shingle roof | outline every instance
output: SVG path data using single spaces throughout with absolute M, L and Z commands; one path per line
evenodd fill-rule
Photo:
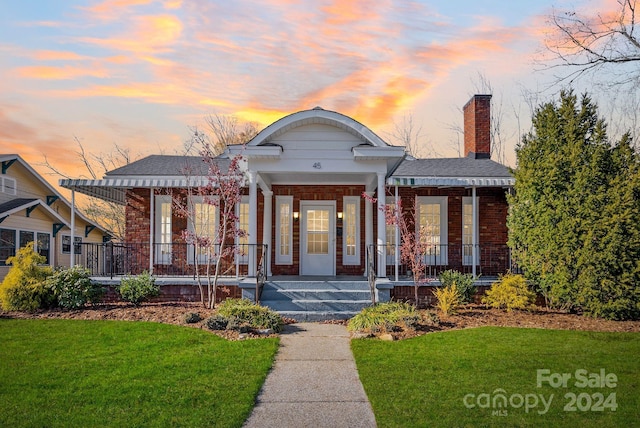
M 479 178 L 511 178 L 512 176 L 508 167 L 489 159 L 478 159 L 467 157 L 462 158 L 446 158 L 424 159 L 405 159 L 394 172 L 391 177 L 404 177 L 402 178 L 424 177 Z
M 17 198 L 4 203 L 0 204 L 0 215 L 20 207 L 31 204 L 33 202 L 37 201 L 37 199 Z
M 205 175 L 208 173 L 207 165 L 201 156 L 156 155 L 152 155 L 108 172 L 105 178 L 112 178 L 115 176 L 183 176 L 188 175 L 192 176 Z M 227 170 L 229 163 L 229 159 L 217 158 L 216 160 L 221 170 Z

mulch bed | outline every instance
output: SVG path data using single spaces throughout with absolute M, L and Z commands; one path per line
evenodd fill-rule
M 465 305 L 454 315 L 440 318 L 440 325 L 423 325 L 414 333 L 393 333 L 396 339 L 410 337 L 433 331 L 468 328 L 483 326 L 500 326 L 614 332 L 640 332 L 640 321 L 613 321 L 594 318 L 542 308 L 526 311 L 514 311 L 510 312 L 487 308 L 481 305 Z M 123 303 L 115 303 L 91 305 L 82 310 L 70 310 L 52 309 L 32 313 L 0 311 L 0 318 L 74 319 L 89 320 L 116 320 L 157 322 L 205 329 L 204 320 L 215 314 L 215 310 L 205 309 L 198 303 L 146 303 L 137 307 Z M 214 332 L 228 339 L 238 339 L 265 336 L 249 333 L 240 335 L 236 332 Z M 198 312 L 203 320 L 189 325 L 185 321 L 185 315 L 191 312 Z M 335 323 L 345 323 L 343 320 Z

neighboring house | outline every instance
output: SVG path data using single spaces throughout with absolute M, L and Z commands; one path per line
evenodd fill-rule
M 379 215 L 385 203 L 393 204 L 399 195 L 406 206 L 417 201 L 418 218 L 431 246 L 425 257 L 432 275 L 448 268 L 485 275 L 504 273 L 510 269 L 506 220 L 508 208 L 506 194 L 513 186 L 514 180 L 507 167 L 490 160 L 490 95 L 476 95 L 464 107 L 465 131 L 465 157 L 450 159 L 415 159 L 405 154 L 404 148 L 390 145 L 364 125 L 342 114 L 317 108 L 291 114 L 271 124 L 243 147 L 233 146 L 219 160 L 222 170 L 226 167 L 229 155 L 242 154 L 248 182 L 243 201 L 237 208 L 241 228 L 248 232 L 248 237 L 235 243 L 245 248 L 242 254 L 229 263 L 229 274 L 253 278 L 263 266 L 267 276 L 315 277 L 364 276 L 368 266 L 366 255 L 371 250 L 377 278 L 394 284 L 406 279 L 407 271 L 396 258 L 396 230 L 385 224 L 384 215 Z M 194 157 L 168 156 L 150 156 L 108 173 L 102 180 L 61 180 L 62 187 L 126 205 L 126 241 L 105 251 L 113 253 L 111 266 L 95 275 L 138 273 L 146 268 L 161 276 L 192 276 L 197 254 L 180 238 L 183 229 L 197 227 L 174 214 L 170 193 L 186 188 L 188 182 L 203 181 L 206 174 L 202 160 Z M 376 207 L 361 196 L 364 192 L 378 199 Z M 202 207 L 202 200 L 191 200 L 193 207 Z M 217 222 L 216 212 L 210 212 L 210 221 Z
M 82 253 L 82 243 L 102 243 L 109 233 L 77 212 L 75 218 L 74 233 L 71 232 L 72 223 L 71 204 L 26 162 L 17 154 L 0 154 L 1 171 L 0 180 L 0 280 L 5 276 L 10 267 L 6 263 L 7 258 L 15 255 L 17 250 L 31 242 L 35 242 L 35 250 L 46 259 L 46 264 L 52 266 L 71 266 L 71 252 Z M 71 246 L 72 241 L 76 243 L 75 248 Z

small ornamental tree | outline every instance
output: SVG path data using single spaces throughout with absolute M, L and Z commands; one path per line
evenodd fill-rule
M 0 301 L 4 310 L 13 311 L 33 311 L 51 306 L 54 302 L 54 294 L 46 285 L 46 280 L 53 272 L 49 266 L 44 266 L 46 259 L 34 251 L 34 243 L 30 242 L 26 246 L 19 249 L 16 255 L 8 258 L 6 263 L 12 266 L 0 285 Z
M 192 247 L 196 277 L 202 305 L 210 309 L 215 308 L 219 277 L 224 274 L 222 261 L 238 254 L 240 250 L 235 244 L 235 239 L 247 236 L 246 231 L 240 229 L 236 206 L 241 202 L 243 185 L 245 178 L 240 166 L 242 155 L 238 154 L 231 158 L 227 170 L 222 170 L 219 164 L 220 158 L 215 155 L 205 135 L 195 132 L 194 137 L 202 147 L 201 156 L 207 167 L 206 181 L 200 185 L 186 187 L 186 204 L 183 195 L 174 196 L 173 204 L 177 215 L 187 219 L 189 227 L 182 232 L 182 239 Z M 185 171 L 185 175 L 189 176 L 193 171 Z M 200 266 L 204 266 L 204 272 L 201 271 Z
M 397 204 L 392 205 L 388 204 L 384 205 L 385 224 L 398 227 L 401 242 L 399 247 L 400 259 L 402 263 L 407 265 L 411 271 L 414 284 L 414 293 L 415 305 L 418 306 L 418 295 L 419 287 L 433 280 L 427 277 L 426 272 L 426 255 L 433 244 L 428 243 L 427 240 L 429 225 L 420 226 L 417 231 L 415 226 L 420 224 L 417 217 L 417 196 L 414 201 L 414 206 L 404 212 L 401 198 L 397 198 Z M 372 203 L 377 203 L 377 199 L 363 193 L 363 198 Z

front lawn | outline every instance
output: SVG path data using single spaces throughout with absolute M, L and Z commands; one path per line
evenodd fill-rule
M 556 426 L 603 427 L 632 426 L 636 424 L 640 409 L 640 333 L 612 333 L 490 327 L 433 333 L 400 342 L 386 342 L 374 339 L 352 340 L 352 346 L 362 383 L 371 402 L 379 427 L 468 426 Z M 611 373 L 617 378 L 614 387 Z
M 256 396 L 272 364 L 278 345 L 278 338 L 229 342 L 206 331 L 157 323 L 137 322 L 60 320 L 24 320 L 0 319 L 0 426 L 23 427 L 90 426 L 203 426 L 240 427 L 251 410 Z

